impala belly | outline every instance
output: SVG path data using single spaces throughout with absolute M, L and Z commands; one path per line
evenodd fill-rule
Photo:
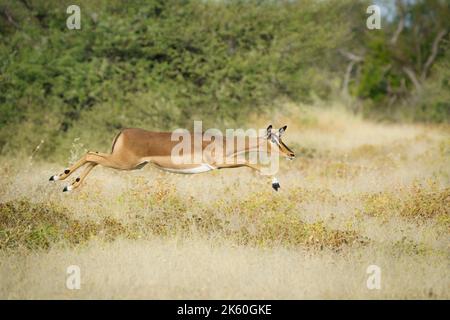
M 200 165 L 195 167 L 189 168 L 167 168 L 159 166 L 158 167 L 159 169 L 170 172 L 174 173 L 187 174 L 193 174 L 202 173 L 216 169 L 214 167 L 208 164 L 202 164 Z

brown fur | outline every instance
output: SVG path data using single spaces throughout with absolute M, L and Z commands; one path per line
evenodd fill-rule
M 221 158 L 215 152 L 207 159 L 202 159 L 203 151 L 212 141 L 206 141 L 200 137 L 196 137 L 202 141 L 201 150 L 195 150 L 194 145 L 194 134 L 191 133 L 191 150 L 193 155 L 197 152 L 201 153 L 198 158 L 200 162 L 196 161 L 179 163 L 174 163 L 172 157 L 172 150 L 180 141 L 172 141 L 172 132 L 154 132 L 136 128 L 128 128 L 120 131 L 115 137 L 112 144 L 111 154 L 95 152 L 88 152 L 78 161 L 62 173 L 56 176 L 52 176 L 49 180 L 64 180 L 80 167 L 86 164 L 90 164 L 81 175 L 79 180 L 75 181 L 69 189 L 65 187 L 65 191 L 79 187 L 90 171 L 97 165 L 108 167 L 121 170 L 132 170 L 142 168 L 145 164 L 150 163 L 161 169 L 172 170 L 186 170 L 197 168 L 205 163 L 212 169 L 231 168 L 245 166 L 249 167 L 260 172 L 260 166 L 246 162 L 238 163 L 236 155 L 239 153 L 255 150 L 264 143 L 269 151 L 273 145 L 264 137 L 254 138 L 246 137 L 244 145 L 236 148 L 237 144 L 237 137 L 233 138 L 233 151 L 227 150 L 227 138 L 223 137 L 223 155 Z M 293 152 L 286 146 L 281 141 L 279 148 L 281 152 L 289 156 L 293 156 Z M 234 161 L 225 161 L 231 157 Z

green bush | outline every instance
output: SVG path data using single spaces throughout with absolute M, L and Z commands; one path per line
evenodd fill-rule
M 302 100 L 309 99 L 313 91 L 325 97 L 329 91 L 328 84 L 321 81 L 315 65 L 322 64 L 324 69 L 323 53 L 337 46 L 344 35 L 345 26 L 339 21 L 339 13 L 350 2 L 332 1 L 321 3 L 314 1 L 288 2 L 258 1 L 153 1 L 134 1 L 124 6 L 121 1 L 80 1 L 81 15 L 81 30 L 67 30 L 66 25 L 66 5 L 57 1 L 34 1 L 0 4 L 0 9 L 9 14 L 18 26 L 13 25 L 6 19 L 1 18 L 0 71 L 0 147 L 3 153 L 25 148 L 32 150 L 41 140 L 45 141 L 40 154 L 48 157 L 57 149 L 66 156 L 73 139 L 79 137 L 95 145 L 109 145 L 115 131 L 122 127 L 140 126 L 150 129 L 169 129 L 181 126 L 191 126 L 193 120 L 201 119 L 208 125 L 219 127 L 243 123 L 250 112 L 262 112 L 260 106 L 285 96 Z M 319 79 L 312 82 L 308 78 Z
M 122 1 L 78 1 L 81 11 L 81 30 L 66 29 L 67 4 L 59 1 L 30 0 L 18 1 L 0 0 L 0 153 L 30 152 L 44 140 L 38 156 L 66 159 L 72 143 L 76 137 L 91 147 L 106 151 L 116 131 L 123 127 L 142 127 L 155 130 L 191 127 L 193 120 L 203 119 L 205 125 L 221 128 L 244 124 L 250 114 L 268 112 L 276 101 L 286 99 L 301 102 L 332 98 L 345 72 L 347 62 L 339 53 L 339 49 L 360 48 L 365 58 L 350 83 L 350 93 L 366 102 L 367 115 L 373 110 L 390 111 L 386 106 L 391 96 L 390 90 L 412 90 L 401 68 L 403 62 L 418 59 L 410 49 L 413 38 L 413 28 L 405 28 L 399 46 L 389 46 L 390 35 L 396 26 L 396 21 L 387 24 L 383 30 L 369 32 L 364 29 L 366 1 L 356 2 L 350 0 L 306 1 L 237 1 L 163 0 L 133 1 L 124 5 Z M 428 92 L 407 112 L 418 120 L 443 121 L 448 118 L 448 85 L 437 79 L 427 87 Z M 409 5 L 413 21 L 428 26 L 431 19 L 423 12 L 427 8 L 422 0 Z M 422 53 L 427 56 L 435 33 L 429 31 L 443 26 L 431 26 L 419 30 L 427 31 Z M 445 6 L 433 0 L 433 12 L 439 13 L 437 22 L 445 21 L 446 14 Z M 443 62 L 441 50 L 436 61 Z

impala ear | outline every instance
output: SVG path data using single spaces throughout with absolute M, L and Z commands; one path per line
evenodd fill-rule
M 270 138 L 270 137 L 272 133 L 272 125 L 269 125 L 266 130 L 266 138 Z
M 287 128 L 286 124 L 284 127 L 283 125 L 283 127 L 279 129 L 279 136 L 281 137 L 283 135 Z

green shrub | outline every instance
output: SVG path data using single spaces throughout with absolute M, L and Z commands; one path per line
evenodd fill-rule
M 24 148 L 31 150 L 42 140 L 46 141 L 40 152 L 41 156 L 48 156 L 59 150 L 60 159 L 67 158 L 68 149 L 73 139 L 79 137 L 95 146 L 109 144 L 118 128 L 138 126 L 153 129 L 168 129 L 191 126 L 193 120 L 201 119 L 208 125 L 222 128 L 232 124 L 242 124 L 251 112 L 262 112 L 260 106 L 282 96 L 305 100 L 309 99 L 312 91 L 321 96 L 326 96 L 330 89 L 323 76 L 313 65 L 320 64 L 325 68 L 322 54 L 337 46 L 344 36 L 345 24 L 336 29 L 340 11 L 351 2 L 333 1 L 319 3 L 315 1 L 287 2 L 261 1 L 134 1 L 124 6 L 121 1 L 85 1 L 78 2 L 81 9 L 81 30 L 68 30 L 65 25 L 66 5 L 57 1 L 31 1 L 28 8 L 21 2 L 0 4 L 0 9 L 7 13 L 17 21 L 18 27 L 1 17 L 0 71 L 0 150 L 5 153 Z

